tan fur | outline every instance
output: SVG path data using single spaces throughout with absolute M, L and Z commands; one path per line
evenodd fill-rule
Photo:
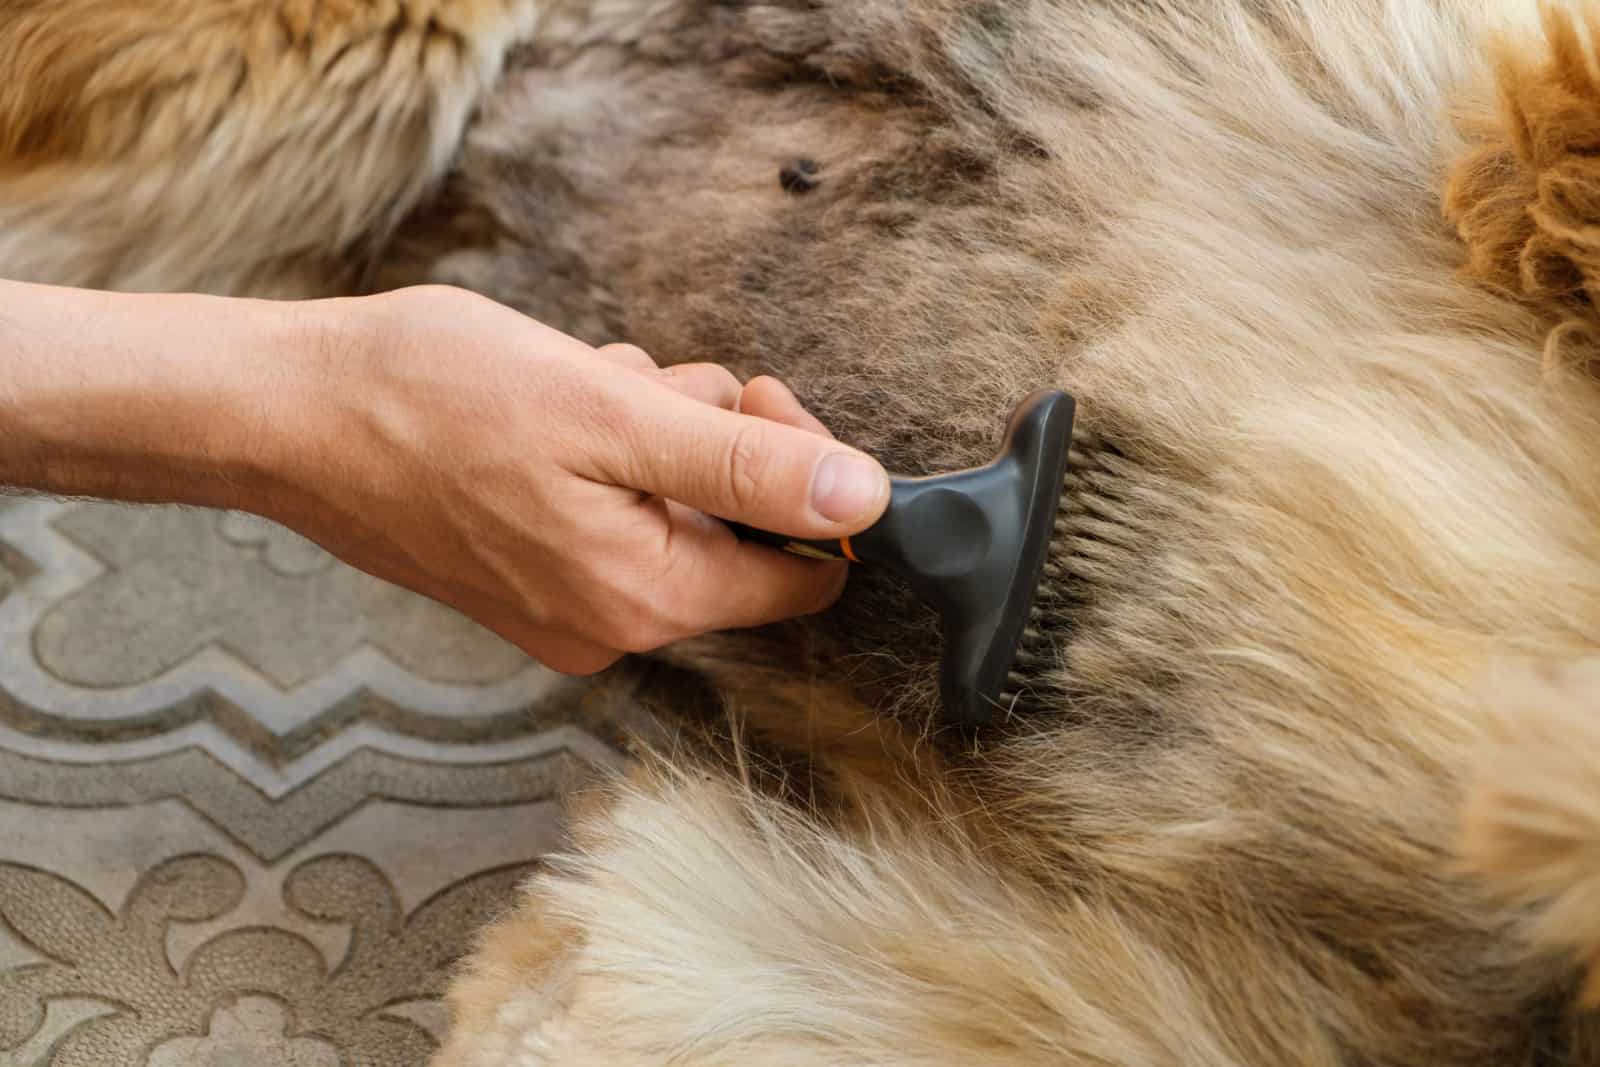
M 941 742 L 974 805 L 906 801 L 768 822 L 769 800 L 733 785 L 664 779 L 629 792 L 581 841 L 568 867 L 532 887 L 524 916 L 562 919 L 559 967 L 471 993 L 499 1003 L 500 1037 L 464 1027 L 442 1061 L 454 1067 L 573 1062 L 1526 1063 L 1595 1061 L 1587 1024 L 1567 1017 L 1572 971 L 1451 856 L 1472 754 L 1499 699 L 1483 675 L 1499 659 L 1587 654 L 1600 619 L 1598 398 L 1581 374 L 1549 373 L 1541 357 L 1556 316 L 1459 281 L 1465 253 L 1439 218 L 1445 169 L 1469 149 L 1448 115 L 1473 106 L 1489 70 L 1476 44 L 1499 20 L 1462 4 L 1273 4 L 1258 18 L 1230 5 L 1009 5 L 983 26 L 981 4 L 856 4 L 816 16 L 815 38 L 751 15 L 716 27 L 760 57 L 814 47 L 796 67 L 826 71 L 838 92 L 764 82 L 759 60 L 728 70 L 655 73 L 603 52 L 513 77 L 469 146 L 447 214 L 418 237 L 432 278 L 464 282 L 562 322 L 623 308 L 613 327 L 658 353 L 710 355 L 788 376 L 840 432 L 916 469 L 978 458 L 1019 386 L 1054 380 L 1078 394 L 1088 428 L 1116 447 L 1080 473 L 1057 619 L 1059 669 L 1039 681 L 1038 711 L 970 743 Z M 865 690 L 920 717 L 932 648 L 870 578 L 825 629 L 744 644 L 744 655 L 798 673 L 889 668 Z M 499 228 L 572 248 L 606 297 L 588 305 L 514 265 Z M 542 94 L 594 92 L 621 73 L 615 101 L 665 99 L 659 135 L 615 117 L 585 139 Z M 584 175 L 585 211 L 544 204 L 488 178 L 511 157 L 549 168 L 548 192 Z M 797 203 L 768 182 L 789 152 L 819 158 L 824 183 Z M 601 156 L 648 161 L 637 182 L 592 169 Z M 704 662 L 725 687 L 752 677 L 720 653 Z M 871 93 L 897 74 L 924 88 L 887 101 Z M 755 725 L 795 714 L 785 700 L 749 710 Z M 643 18 L 622 36 L 655 43 L 670 33 Z M 987 897 L 978 872 L 999 872 L 1009 897 Z M 453 232 L 474 235 L 441 255 L 426 245 Z M 832 849 L 855 858 L 866 874 L 830 867 Z M 510 924 L 491 943 L 544 936 Z M 904 911 L 873 911 L 879 889 Z M 1016 963 L 985 968 L 974 951 Z
M 507 48 L 533 21 L 535 0 L 193 0 L 171 4 L 129 0 L 0 0 L 0 270 L 30 280 L 120 289 L 190 289 L 278 296 L 312 295 L 351 288 L 394 226 L 444 174 L 467 119 L 498 74 Z
M 1481 749 L 1465 819 L 1464 857 L 1513 900 L 1537 907 L 1529 936 L 1534 944 L 1552 951 L 1572 954 L 1591 969 L 1582 997 L 1586 1008 L 1600 1005 L 1600 862 L 1600 660 L 1587 660 L 1521 672 L 1507 681 L 1488 736 Z
M 714 359 L 787 378 L 833 430 L 913 473 L 984 459 L 1008 408 L 1026 389 L 1054 382 L 1078 396 L 1083 425 L 1041 622 L 1054 647 L 1020 704 L 972 736 L 936 729 L 930 620 L 891 579 L 859 570 L 842 605 L 823 619 L 687 644 L 671 653 L 728 701 L 676 698 L 702 740 L 670 747 L 581 813 L 573 846 L 486 937 L 452 993 L 458 1023 L 439 1065 L 928 1063 L 1534 1065 L 1600 1063 L 1600 1024 L 1577 1010 L 1583 964 L 1596 959 L 1593 668 L 1600 620 L 1600 399 L 1586 359 L 1590 128 L 1599 112 L 1592 8 L 1570 17 L 1484 0 L 850 0 L 559 0 L 484 105 L 443 185 L 384 244 L 375 280 L 466 284 L 592 340 L 632 340 L 662 359 Z M 818 162 L 816 189 L 786 192 L 776 175 L 797 157 Z M 216 195 L 274 196 L 282 187 L 223 172 Z M 121 255 L 109 238 L 60 261 L 91 272 Z M 205 240 L 210 214 L 165 238 L 174 248 Z M 1554 681 L 1526 680 L 1524 662 L 1556 663 Z M 431 154 L 388 144 L 429 176 Z M 0 215 L 0 270 L 16 255 Z
M 1181 963 L 1158 951 L 1101 900 L 1049 900 L 1022 891 L 964 837 L 868 804 L 874 847 L 849 842 L 781 805 L 722 782 L 665 773 L 643 788 L 622 789 L 609 810 L 578 827 L 585 861 L 535 880 L 528 910 L 488 934 L 487 949 L 457 992 L 463 1020 L 437 1064 L 658 1064 L 681 1057 L 697 1063 L 886 1063 L 1239 1062 L 1210 1010 L 1193 994 Z M 536 968 L 504 959 L 511 950 L 539 955 Z M 1074 942 L 1073 953 L 1058 952 L 1062 937 Z

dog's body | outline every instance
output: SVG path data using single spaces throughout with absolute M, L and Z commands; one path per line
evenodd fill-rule
M 78 226 L 77 185 L 199 165 L 215 131 L 140 150 L 128 136 L 13 137 L 0 177 L 0 273 L 100 284 L 300 294 L 436 280 L 475 288 L 589 340 L 632 340 L 662 359 L 710 359 L 782 375 L 836 432 L 913 474 L 983 459 L 1017 397 L 1047 382 L 1078 396 L 1084 433 L 1047 607 L 1059 661 L 1036 674 L 1027 705 L 975 737 L 934 733 L 929 620 L 893 583 L 863 572 L 840 608 L 819 622 L 693 643 L 672 655 L 710 680 L 738 714 L 735 734 L 696 756 L 653 761 L 578 816 L 576 853 L 530 887 L 523 910 L 491 931 L 454 992 L 458 1021 L 440 1067 L 583 1063 L 1528 1064 L 1600 1062 L 1600 1027 L 1573 1008 L 1586 964 L 1600 949 L 1600 693 L 1592 657 L 1600 640 L 1600 391 L 1592 379 L 1589 229 L 1600 221 L 1600 74 L 1583 33 L 1528 11 L 1494 67 L 1488 4 L 1431 0 L 822 0 L 762 3 L 626 0 L 552 3 L 491 94 L 503 47 L 531 12 L 517 4 L 330 4 L 324 24 L 381 9 L 460 43 L 407 92 L 432 99 L 402 139 L 354 116 L 341 139 L 278 140 L 346 176 L 317 210 L 348 221 L 310 249 L 282 244 L 280 215 L 222 235 L 214 213 L 168 230 L 114 227 L 141 199 L 104 204 L 93 228 Z M 36 129 L 101 130 L 69 100 L 30 100 L 1 77 L 0 116 L 37 110 Z M 273 174 L 222 168 L 216 194 L 293 204 Z M 0 22 L 0 64 L 33 52 L 48 27 L 19 43 Z M 458 159 L 443 153 L 479 104 Z

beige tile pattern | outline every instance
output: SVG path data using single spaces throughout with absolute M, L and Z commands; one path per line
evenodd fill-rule
M 0 1065 L 7 1067 L 199 1067 L 221 1063 L 284 1067 L 423 1064 L 447 1024 L 439 997 L 445 975 L 476 927 L 508 903 L 517 885 L 560 840 L 562 791 L 619 763 L 617 738 L 643 720 L 622 680 L 582 683 L 552 675 L 456 613 L 349 569 L 288 531 L 248 515 L 30 498 L 0 500 Z

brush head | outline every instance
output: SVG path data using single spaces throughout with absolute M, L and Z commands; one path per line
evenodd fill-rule
M 878 523 L 850 540 L 853 553 L 862 560 L 882 563 L 901 574 L 919 596 L 939 613 L 942 627 L 941 699 L 947 721 L 964 726 L 984 725 L 993 719 L 1016 659 L 1051 545 L 1065 478 L 1075 412 L 1074 398 L 1056 389 L 1031 393 L 1014 412 L 995 460 L 980 468 L 924 478 L 894 478 L 890 504 Z
M 732 524 L 738 536 L 807 556 L 877 563 L 897 572 L 940 615 L 942 628 L 941 701 L 947 722 L 968 727 L 986 724 L 1015 697 L 1003 694 L 1026 686 L 1026 679 L 1014 672 L 1030 619 L 1057 527 L 1057 512 L 1063 495 L 1075 413 L 1074 398 L 1058 390 L 1041 390 L 1027 396 L 1012 415 L 996 459 L 982 467 L 924 478 L 892 478 L 891 499 L 884 514 L 871 528 L 843 541 L 804 541 Z

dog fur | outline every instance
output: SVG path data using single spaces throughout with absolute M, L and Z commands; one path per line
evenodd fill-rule
M 508 45 L 531 27 L 535 0 L 199 0 L 170 5 L 121 0 L 0 0 L 0 266 L 10 276 L 47 283 L 133 290 L 205 290 L 291 298 L 335 293 L 355 287 L 384 237 L 442 176 L 457 149 L 466 121 L 497 78 Z
M 158 152 L 63 89 L 2 90 L 17 128 L 0 181 L 31 196 L 29 211 L 0 209 L 0 270 L 106 284 L 277 292 L 444 281 L 477 289 L 585 338 L 782 375 L 833 429 L 911 474 L 985 459 L 1007 410 L 1028 388 L 1055 383 L 1078 396 L 1083 427 L 1045 602 L 1055 658 L 1034 668 L 1025 701 L 975 735 L 933 729 L 935 641 L 926 612 L 870 571 L 824 619 L 688 643 L 669 659 L 708 682 L 726 716 L 679 696 L 696 738 L 656 754 L 574 812 L 574 841 L 485 939 L 452 992 L 457 1021 L 438 1067 L 669 1063 L 1600 1064 L 1589 964 L 1600 958 L 1600 749 L 1595 666 L 1600 617 L 1600 384 L 1593 379 L 1600 89 L 1595 10 L 1446 0 L 551 0 L 489 94 L 515 23 L 439 0 L 436 18 L 487 28 L 459 53 L 485 57 L 403 90 L 458 102 L 420 142 L 368 122 L 350 97 L 316 100 L 345 137 L 310 136 L 291 151 L 328 167 L 343 228 L 321 230 L 198 210 L 153 229 L 126 199 L 79 227 L 75 183 L 44 178 L 61 166 L 133 189 L 145 173 L 182 173 L 213 197 L 309 206 L 274 174 L 200 166 L 218 134 L 175 132 Z M 0 74 L 33 54 L 1 21 Z M 291 122 L 289 94 L 263 105 L 260 121 Z M 452 152 L 470 99 L 483 108 Z

